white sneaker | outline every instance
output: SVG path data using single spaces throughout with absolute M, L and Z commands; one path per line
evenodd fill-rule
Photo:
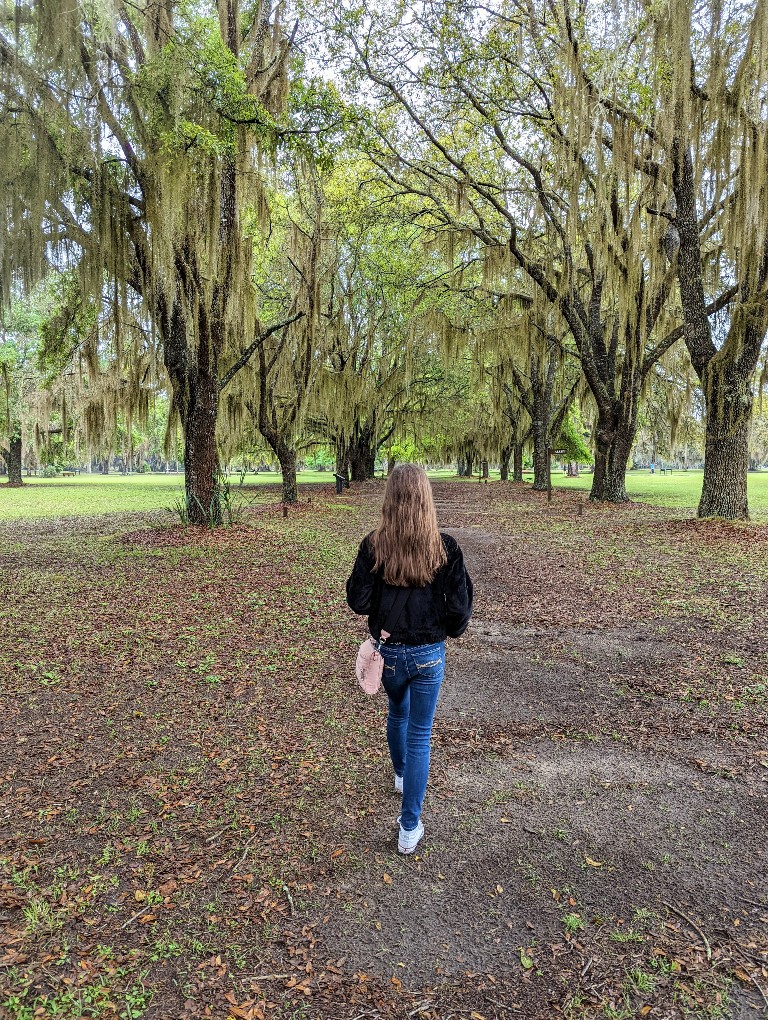
M 403 791 L 403 776 L 399 776 L 395 773 L 394 782 L 394 789 L 396 793 L 402 795 Z
M 400 824 L 398 842 L 398 852 L 405 855 L 413 853 L 424 835 L 424 828 L 423 823 L 419 820 L 416 829 L 409 831 L 404 830 Z

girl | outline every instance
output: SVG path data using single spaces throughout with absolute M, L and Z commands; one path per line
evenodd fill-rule
M 450 536 L 439 531 L 431 486 L 423 469 L 410 463 L 395 466 L 386 485 L 380 525 L 362 541 L 347 587 L 347 602 L 355 613 L 368 616 L 369 633 L 378 640 L 383 629 L 391 630 L 390 636 L 380 648 L 384 661 L 383 685 L 389 698 L 387 739 L 395 776 L 395 790 L 402 795 L 398 849 L 401 854 L 412 854 L 425 833 L 420 817 L 429 771 L 431 730 L 444 669 L 446 636 L 457 638 L 466 631 L 472 612 L 473 587 L 458 543 Z M 407 598 L 393 614 L 393 605 L 402 589 L 407 589 Z

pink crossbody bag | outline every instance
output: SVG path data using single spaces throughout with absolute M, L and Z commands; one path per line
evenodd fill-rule
M 391 635 L 410 596 L 412 589 L 399 589 L 395 601 L 386 619 L 386 625 L 389 629 L 382 628 L 379 639 L 370 636 L 363 641 L 358 651 L 356 662 L 356 674 L 359 685 L 366 694 L 375 695 L 381 687 L 384 663 L 381 653 L 381 647 Z

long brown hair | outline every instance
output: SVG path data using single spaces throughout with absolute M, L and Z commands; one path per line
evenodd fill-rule
M 382 521 L 371 537 L 374 560 L 373 572 L 383 567 L 384 582 L 392 585 L 407 587 L 421 587 L 432 581 L 440 566 L 448 560 L 438 528 L 436 512 L 431 486 L 424 470 L 417 465 L 405 463 L 395 466 L 388 479 L 382 509 Z

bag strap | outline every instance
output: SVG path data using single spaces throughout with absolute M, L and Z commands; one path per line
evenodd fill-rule
M 404 608 L 410 597 L 413 589 L 409 588 L 400 588 L 390 609 L 386 618 L 385 623 L 380 632 L 380 637 L 377 643 L 380 645 L 386 642 L 397 624 Z

